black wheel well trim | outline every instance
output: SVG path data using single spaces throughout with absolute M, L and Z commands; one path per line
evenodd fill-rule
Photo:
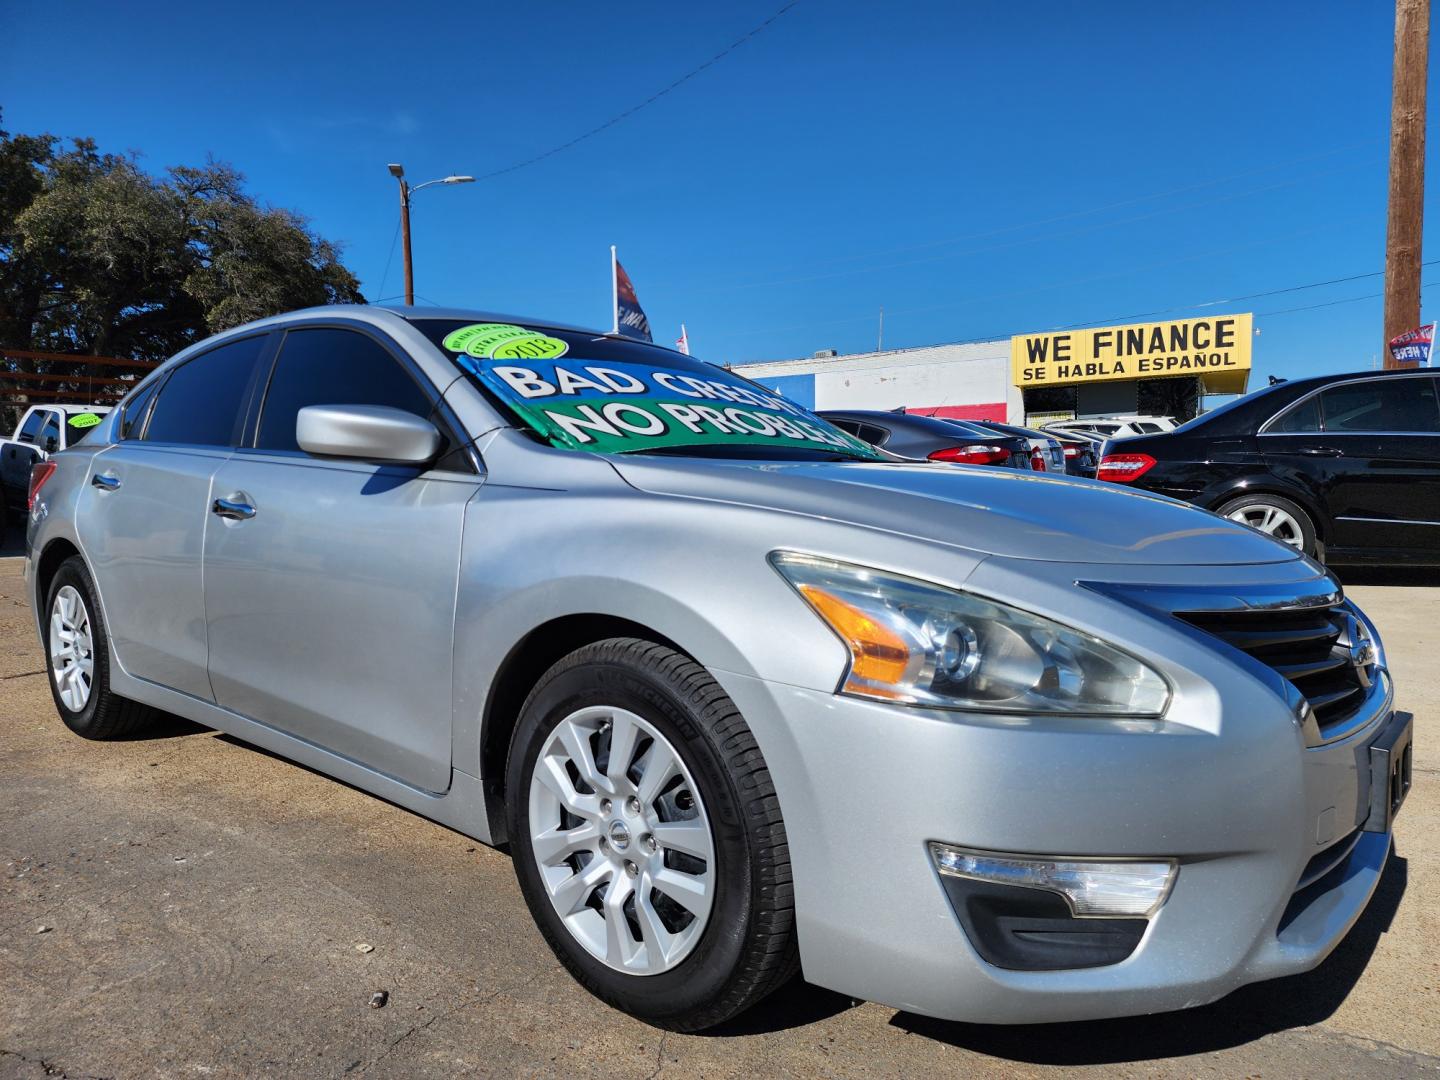
M 512 738 L 526 697 L 546 671 L 565 656 L 588 645 L 613 638 L 637 638 L 670 648 L 693 659 L 693 655 L 662 633 L 642 624 L 622 617 L 598 613 L 576 613 L 559 616 L 532 628 L 513 646 L 496 671 L 481 717 L 480 773 L 491 840 L 498 845 L 509 840 L 506 819 L 506 770 Z
M 1216 513 L 1226 503 L 1248 495 L 1271 495 L 1286 499 L 1300 507 L 1310 518 L 1318 541 L 1327 540 L 1331 525 L 1330 519 L 1309 494 L 1271 479 L 1258 482 L 1243 480 L 1210 497 L 1207 508 Z

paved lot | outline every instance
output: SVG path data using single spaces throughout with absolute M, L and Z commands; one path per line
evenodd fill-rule
M 1395 856 L 1365 919 L 1324 966 L 1306 976 L 1250 987 L 1204 1010 L 1125 1021 L 1018 1029 L 945 1024 L 842 998 L 797 982 L 730 1029 L 710 1036 L 666 1035 L 609 1010 L 578 989 L 552 959 L 525 912 L 507 856 L 345 786 L 221 736 L 177 721 L 152 737 L 113 744 L 90 744 L 68 734 L 54 714 L 22 591 L 18 558 L 0 562 L 0 1076 L 447 1076 L 462 1072 L 631 1077 L 793 1075 L 806 1076 L 1041 1075 L 1065 1065 L 1108 1076 L 1407 1076 L 1440 1071 L 1440 744 L 1431 725 L 1440 708 L 1440 579 L 1372 576 L 1351 591 L 1376 615 L 1397 671 L 1401 706 L 1423 718 L 1416 750 L 1417 786 L 1398 825 Z M 389 991 L 386 1008 L 366 1006 L 375 990 Z

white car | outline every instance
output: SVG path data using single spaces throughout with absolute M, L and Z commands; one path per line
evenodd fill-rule
M 110 411 L 111 406 L 70 404 L 32 405 L 22 417 L 13 437 L 0 438 L 0 537 L 5 532 L 5 519 L 10 511 L 23 509 L 26 505 L 32 464 L 81 441 Z
M 1057 421 L 1043 425 L 1043 430 L 1060 434 L 1096 435 L 1103 440 L 1121 438 L 1136 435 L 1156 434 L 1173 430 L 1177 425 L 1171 417 L 1132 415 L 1081 420 Z

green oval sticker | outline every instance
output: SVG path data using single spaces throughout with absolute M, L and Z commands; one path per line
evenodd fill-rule
M 70 417 L 67 424 L 78 429 L 86 429 L 97 425 L 102 422 L 102 417 L 94 413 L 81 413 Z
M 564 341 L 512 324 L 496 324 L 486 323 L 469 325 L 453 331 L 445 337 L 442 344 L 445 349 L 479 358 L 524 359 L 552 359 L 564 355 L 569 349 Z
M 561 339 L 541 334 L 532 334 L 526 337 L 509 340 L 499 345 L 489 354 L 496 359 L 553 359 L 563 356 L 568 350 L 568 344 Z

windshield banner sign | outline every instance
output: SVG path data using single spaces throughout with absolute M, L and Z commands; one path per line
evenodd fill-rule
M 536 359 L 525 363 L 471 360 L 467 354 L 460 359 L 479 380 L 529 425 L 555 447 L 613 453 L 710 444 L 801 447 L 878 460 L 884 456 L 873 447 L 825 423 L 789 401 L 732 378 L 719 368 L 711 378 L 689 371 L 629 362 L 589 362 L 571 357 L 563 360 Z

